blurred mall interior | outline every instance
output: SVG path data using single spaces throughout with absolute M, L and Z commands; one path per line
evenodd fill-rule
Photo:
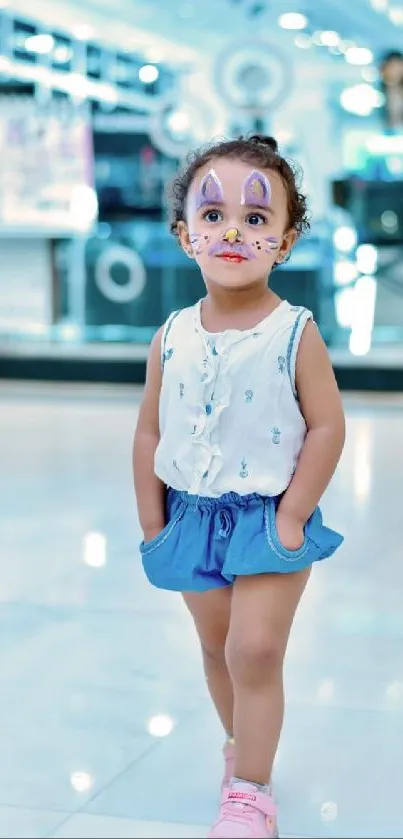
M 138 552 L 140 536 L 132 488 L 131 448 L 150 340 L 171 311 L 194 303 L 203 293 L 202 278 L 168 231 L 165 188 L 187 151 L 213 138 L 258 131 L 275 135 L 284 154 L 300 162 L 312 214 L 312 228 L 272 279 L 274 288 L 291 302 L 311 308 L 328 347 L 347 411 L 347 441 L 342 461 L 322 504 L 331 525 L 345 534 L 345 544 L 335 558 L 317 569 L 294 624 L 286 666 L 287 712 L 274 780 L 280 807 L 280 834 L 291 837 L 402 837 L 403 651 L 401 495 L 403 392 L 403 2 L 397 0 L 117 0 L 0 0 L 0 630 L 0 837 L 203 837 L 214 814 L 221 768 L 221 733 L 208 700 L 194 628 L 178 596 L 153 590 L 144 578 Z

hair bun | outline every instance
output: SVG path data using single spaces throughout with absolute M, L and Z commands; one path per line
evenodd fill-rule
M 256 134 L 249 137 L 249 142 L 264 145 L 270 148 L 274 153 L 278 153 L 278 143 L 274 137 L 270 136 Z

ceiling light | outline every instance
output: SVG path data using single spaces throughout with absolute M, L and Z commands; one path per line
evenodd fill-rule
M 53 53 L 54 61 L 59 64 L 64 64 L 71 60 L 73 54 L 70 46 L 62 44 L 58 44 L 60 45 L 55 46 Z
M 379 107 L 382 103 L 382 94 L 370 85 L 363 83 L 342 90 L 340 98 L 340 102 L 344 110 L 359 116 L 369 116 L 372 112 L 374 108 Z
M 356 279 L 357 275 L 357 269 L 355 263 L 345 260 L 339 260 L 341 261 L 336 261 L 334 269 L 334 277 L 336 286 L 341 286 L 348 285 Z
M 389 20 L 396 25 L 403 25 L 403 6 L 393 6 L 389 8 L 388 12 Z
M 278 19 L 278 23 L 280 27 L 285 29 L 292 30 L 300 30 L 305 29 L 308 23 L 306 16 L 300 13 L 296 12 L 289 12 L 281 15 Z
M 371 4 L 374 10 L 381 12 L 385 11 L 387 8 L 388 4 L 388 0 L 371 0 Z
M 78 24 L 74 29 L 74 36 L 79 40 L 87 41 L 94 36 L 94 31 L 92 27 L 86 24 Z
M 166 122 L 169 129 L 174 135 L 180 135 L 189 131 L 190 125 L 190 119 L 188 114 L 183 111 L 178 110 L 176 111 L 172 111 L 167 118 Z
M 30 52 L 38 54 L 43 55 L 47 54 L 51 52 L 54 46 L 54 38 L 49 34 L 38 34 L 27 37 L 25 41 L 25 48 Z
M 155 65 L 149 64 L 144 64 L 139 70 L 138 74 L 140 81 L 146 84 L 150 84 L 154 82 L 158 79 L 159 75 L 159 70 Z
M 360 356 L 366 355 L 371 348 L 377 286 L 376 280 L 373 276 L 365 275 L 359 278 L 354 287 L 354 305 L 349 344 L 350 351 L 353 355 Z
M 400 179 L 403 172 L 403 162 L 401 158 L 397 157 L 391 157 L 386 160 L 386 165 L 389 171 L 394 175 Z
M 293 139 L 293 134 L 291 131 L 284 128 L 282 129 L 280 128 L 276 133 L 276 138 L 278 141 L 279 145 L 285 146 L 286 145 L 290 143 Z
M 353 332 L 352 330 L 349 340 L 349 349 L 351 353 L 356 356 L 364 356 L 368 354 L 371 348 L 372 340 L 372 334 L 370 330 L 364 330 L 360 331 L 356 330 Z
M 399 135 L 386 135 L 378 134 L 380 135 L 375 135 L 367 140 L 366 145 L 369 151 L 373 154 L 389 155 L 390 154 L 403 154 L 403 136 Z
M 320 40 L 324 46 L 333 47 L 337 47 L 340 41 L 340 37 L 337 32 L 328 30 L 320 33 Z
M 381 218 L 381 224 L 384 231 L 390 234 L 395 234 L 399 227 L 399 222 L 398 217 L 395 211 L 391 210 L 387 210 L 382 213 Z
M 338 227 L 334 232 L 333 237 L 334 244 L 337 250 L 348 253 L 356 247 L 357 243 L 357 233 L 355 228 L 346 225 Z
M 335 297 L 335 311 L 337 322 L 341 327 L 346 328 L 350 327 L 352 321 L 354 302 L 354 289 L 350 287 L 348 288 L 344 288 L 336 292 Z
M 347 62 L 353 65 L 363 65 L 372 64 L 374 56 L 371 50 L 367 48 L 363 47 L 351 47 L 346 51 L 345 57 Z
M 377 269 L 378 253 L 376 248 L 370 244 L 362 244 L 357 248 L 356 261 L 357 268 L 360 273 L 367 275 L 371 275 L 375 274 Z

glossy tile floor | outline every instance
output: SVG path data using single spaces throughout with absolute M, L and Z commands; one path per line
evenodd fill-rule
M 205 692 L 195 631 L 178 595 L 154 591 L 143 577 L 137 547 L 139 531 L 132 495 L 130 453 L 139 393 L 130 389 L 1 383 L 0 388 L 0 623 L 0 837 L 203 837 L 215 811 L 221 770 L 221 732 Z M 336 557 L 316 569 L 294 625 L 286 666 L 287 712 L 275 773 L 282 836 L 333 837 L 401 837 L 403 833 L 402 785 L 403 773 L 403 561 L 401 512 L 403 460 L 402 430 L 403 397 L 347 396 L 348 440 L 341 465 L 322 507 L 330 524 L 346 533 L 347 541 Z

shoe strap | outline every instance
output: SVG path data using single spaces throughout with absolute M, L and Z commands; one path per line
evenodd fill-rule
M 267 816 L 276 816 L 276 808 L 272 798 L 269 794 L 265 794 L 258 791 L 254 792 L 247 792 L 226 788 L 223 793 L 221 803 L 223 804 L 227 803 L 242 804 L 251 806 L 258 810 L 263 814 Z

